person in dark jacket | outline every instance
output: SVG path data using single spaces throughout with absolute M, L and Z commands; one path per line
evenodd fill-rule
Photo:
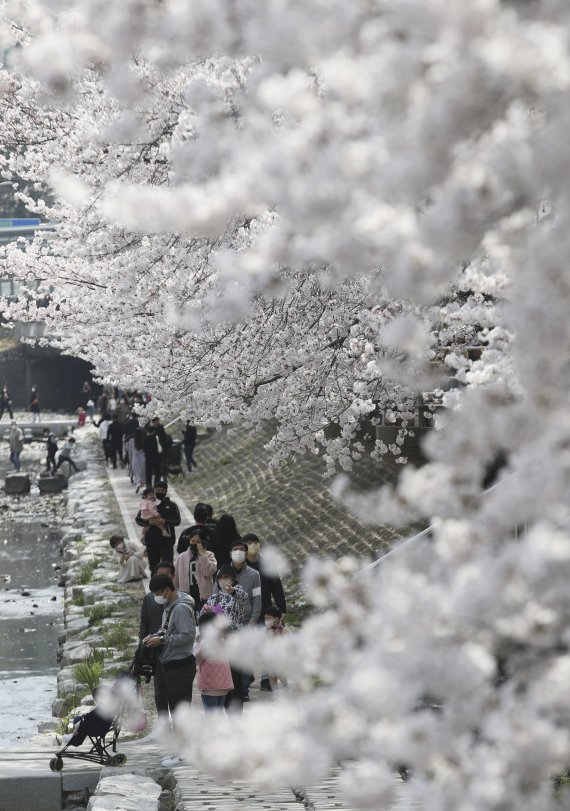
M 153 417 L 151 421 L 158 441 L 159 447 L 160 463 L 161 471 L 160 476 L 163 478 L 167 477 L 170 452 L 173 443 L 170 435 L 162 424 L 159 417 Z
M 36 385 L 33 385 L 31 389 L 30 396 L 30 410 L 32 417 L 32 423 L 41 422 L 40 409 L 40 404 L 38 388 Z
M 147 425 L 143 442 L 143 450 L 145 458 L 145 478 L 147 486 L 153 486 L 153 481 L 161 478 L 161 464 L 159 446 L 153 425 Z
M 265 609 L 275 605 L 281 610 L 282 614 L 286 614 L 286 599 L 281 579 L 277 576 L 271 576 L 263 572 L 262 556 L 260 556 L 260 541 L 258 536 L 254 533 L 247 533 L 242 539 L 247 545 L 247 564 L 252 568 L 257 570 L 260 574 L 261 586 L 261 614 L 259 622 L 263 624 L 264 613 Z
M 177 551 L 179 555 L 188 550 L 189 545 L 189 540 L 196 531 L 196 530 L 201 529 L 207 533 L 207 539 L 209 539 L 210 529 L 207 525 L 207 509 L 206 505 L 202 503 L 196 504 L 193 512 L 194 522 L 192 526 L 187 528 L 180 534 L 177 545 Z
M 262 560 L 260 556 L 260 539 L 255 533 L 247 533 L 242 539 L 247 545 L 247 565 L 259 572 L 261 584 L 261 614 L 257 624 L 263 624 L 266 612 L 276 606 L 283 617 L 286 612 L 286 599 L 281 579 L 277 576 L 271 576 L 264 573 Z M 269 674 L 262 672 L 260 680 L 260 690 L 272 692 Z
M 240 536 L 233 516 L 229 514 L 223 514 L 219 519 L 210 535 L 209 550 L 213 552 L 215 556 L 219 566 L 232 563 L 230 553 L 234 542 L 240 540 Z
M 189 420 L 187 420 L 183 433 L 183 448 L 187 465 L 188 471 L 190 474 L 192 471 L 192 467 L 197 467 L 193 457 L 193 454 L 197 436 L 197 431 L 195 426 L 191 424 Z
M 46 436 L 46 450 L 47 454 L 46 459 L 46 470 L 49 472 L 56 470 L 56 456 L 58 449 L 58 444 L 55 435 L 47 430 L 43 431 Z
M 112 421 L 107 430 L 107 438 L 111 462 L 114 469 L 117 469 L 117 455 L 122 464 L 123 460 L 122 441 L 123 443 L 123 428 L 116 413 L 112 420 Z
M 0 421 L 4 413 L 7 410 L 9 414 L 11 421 L 13 418 L 12 399 L 9 391 L 7 385 L 4 385 L 1 392 L 0 397 Z
M 164 606 L 156 603 L 153 593 L 149 591 L 142 600 L 139 631 L 139 640 L 141 641 L 146 637 L 156 634 L 161 626 Z M 163 665 L 157 655 L 154 677 L 154 695 L 157 714 L 168 714 L 168 702 Z M 162 561 L 155 568 L 151 574 L 156 575 L 162 574 L 172 578 L 174 574 L 174 565 L 168 561 Z
M 163 535 L 161 528 L 152 525 L 150 521 L 142 518 L 140 509 L 134 521 L 140 526 L 149 528 L 145 536 L 145 541 L 151 570 L 160 560 L 173 561 L 175 539 L 176 541 L 175 528 L 182 522 L 177 504 L 169 499 L 167 495 L 168 483 L 162 479 L 155 483 L 154 488 L 155 497 L 159 503 L 157 509 L 160 516 L 165 520 L 168 536 Z

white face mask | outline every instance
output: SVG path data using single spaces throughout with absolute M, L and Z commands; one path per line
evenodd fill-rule
M 156 603 L 160 605 L 164 605 L 168 602 L 166 597 L 165 597 L 161 595 L 154 595 L 154 599 Z
M 267 620 L 266 618 L 265 623 L 265 627 L 269 629 L 274 627 L 274 621 L 273 619 Z
M 231 556 L 232 561 L 236 563 L 240 563 L 244 562 L 246 557 L 246 553 L 242 550 L 234 550 L 236 551 L 232 551 Z
M 233 585 L 232 580 L 228 579 L 220 579 L 218 582 L 220 590 L 220 591 L 224 592 L 227 591 L 228 587 L 230 587 Z

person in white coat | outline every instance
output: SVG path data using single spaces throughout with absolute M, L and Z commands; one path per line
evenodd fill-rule
M 119 561 L 119 574 L 117 582 L 124 583 L 131 581 L 139 580 L 150 576 L 144 558 L 145 551 L 143 545 L 137 542 L 125 540 L 122 536 L 117 535 L 113 535 L 110 540 L 110 545 L 118 555 Z

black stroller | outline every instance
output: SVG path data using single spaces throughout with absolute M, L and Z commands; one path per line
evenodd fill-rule
M 81 717 L 78 721 L 71 739 L 60 749 L 50 761 L 49 766 L 52 771 L 61 771 L 63 767 L 63 758 L 78 759 L 96 763 L 105 766 L 123 766 L 127 761 L 126 755 L 116 752 L 116 745 L 120 730 L 119 717 L 110 720 L 102 715 L 96 706 L 92 711 Z M 91 749 L 87 751 L 68 751 L 68 746 L 79 747 L 87 738 L 91 741 Z M 112 738 L 110 742 L 106 742 L 106 736 L 112 732 Z M 108 751 L 112 748 L 112 753 Z

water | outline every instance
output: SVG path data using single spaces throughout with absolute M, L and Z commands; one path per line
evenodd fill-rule
M 50 527 L 37 518 L 14 514 L 0 521 L 0 747 L 12 744 L 24 745 L 37 730 L 37 724 L 51 716 L 51 703 L 56 695 L 56 675 L 59 668 L 56 660 L 57 634 L 62 625 L 63 591 L 57 587 L 58 573 L 54 567 L 60 563 L 59 539 Z

